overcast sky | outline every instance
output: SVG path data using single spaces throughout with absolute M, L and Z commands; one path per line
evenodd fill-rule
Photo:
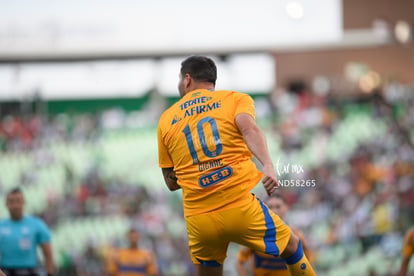
M 9 50 L 45 49 L 50 50 L 92 50 L 107 49 L 118 50 L 134 49 L 140 51 L 184 51 L 194 49 L 209 50 L 207 49 L 234 48 L 238 49 L 267 47 L 274 45 L 285 45 L 337 40 L 342 32 L 341 0 L 212 0 L 206 1 L 184 0 L 153 0 L 149 1 L 115 0 L 0 0 L 0 51 Z

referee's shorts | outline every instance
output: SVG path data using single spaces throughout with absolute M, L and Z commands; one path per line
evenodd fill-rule
M 6 268 L 2 267 L 1 269 L 6 275 L 7 276 L 39 276 L 40 274 L 36 268 Z

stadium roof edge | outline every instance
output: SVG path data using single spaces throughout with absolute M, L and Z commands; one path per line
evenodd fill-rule
M 48 51 L 15 51 L 11 50 L 5 51 L 0 51 L 0 64 L 31 63 L 75 62 L 84 61 L 113 60 L 148 59 L 159 59 L 167 57 L 173 57 L 184 56 L 192 54 L 199 54 L 223 56 L 224 57 L 228 55 L 248 53 L 277 53 L 284 52 L 309 51 L 331 50 L 340 49 L 363 48 L 387 45 L 393 43 L 393 38 L 389 35 L 376 34 L 372 29 L 359 29 L 355 30 L 346 30 L 339 41 L 296 45 L 282 45 L 257 48 L 248 48 L 244 47 L 239 49 L 236 48 L 208 50 L 209 49 L 195 51 L 193 50 L 183 51 L 155 52 L 157 51 L 150 52 L 140 51 L 136 49 L 132 49 L 113 51 L 95 51 L 91 52 L 69 51 L 58 51 L 54 52 Z

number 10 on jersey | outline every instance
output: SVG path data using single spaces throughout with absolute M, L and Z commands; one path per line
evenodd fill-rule
M 220 138 L 219 133 L 215 119 L 211 117 L 206 117 L 199 120 L 197 124 L 197 131 L 200 144 L 204 155 L 210 158 L 214 158 L 221 154 L 222 150 L 222 146 Z M 189 125 L 185 125 L 187 126 L 182 130 L 186 138 L 187 145 L 191 155 L 194 164 L 200 163 L 200 161 L 196 151 L 191 131 Z M 215 146 L 215 150 L 211 150 L 208 148 L 207 139 L 203 127 L 207 123 L 211 128 Z

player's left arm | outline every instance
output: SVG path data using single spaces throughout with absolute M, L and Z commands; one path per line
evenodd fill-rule
M 179 189 L 182 188 L 178 185 L 177 180 L 177 178 L 175 174 L 174 169 L 173 167 L 169 168 L 162 168 L 162 172 L 164 177 L 165 182 L 170 191 L 174 191 Z
M 40 244 L 40 246 L 42 250 L 45 261 L 45 265 L 47 272 L 48 275 L 53 275 L 55 271 L 54 263 L 53 258 L 52 250 L 51 245 L 50 243 L 42 243 L 44 244 Z
M 261 130 L 257 125 L 253 116 L 247 113 L 238 113 L 235 118 L 235 122 L 238 129 L 242 135 L 246 144 L 248 148 L 251 152 L 260 162 L 263 166 L 263 170 L 264 176 L 262 180 L 263 185 L 267 192 L 269 196 L 273 193 L 278 186 L 277 178 L 273 164 L 267 147 L 267 143 L 264 134 Z
M 53 256 L 51 244 L 51 234 L 50 230 L 46 224 L 41 220 L 39 218 L 38 222 L 37 227 L 37 233 L 36 237 L 37 243 L 41 247 L 44 258 L 46 270 L 48 275 L 52 275 L 56 272 L 55 271 Z
M 170 191 L 174 191 L 179 189 L 181 188 L 177 183 L 177 178 L 174 169 L 174 165 L 171 157 L 169 153 L 166 145 L 164 144 L 163 137 L 161 129 L 160 124 L 159 124 L 157 132 L 158 147 L 158 151 L 159 165 L 162 169 L 162 173 L 166 184 Z

